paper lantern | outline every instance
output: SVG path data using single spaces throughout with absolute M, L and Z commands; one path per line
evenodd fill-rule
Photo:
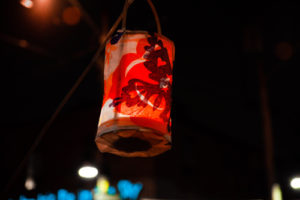
M 132 31 L 124 30 L 118 32 L 107 42 L 105 52 L 104 79 L 104 94 L 103 101 L 96 139 L 97 147 L 103 152 L 108 152 L 122 156 L 131 157 L 145 157 L 154 156 L 171 149 L 171 120 L 170 116 L 171 106 L 171 96 L 172 76 L 173 62 L 175 54 L 175 50 L 174 43 L 170 40 L 162 35 L 157 33 L 151 34 L 145 31 Z
M 108 152 L 123 156 L 153 156 L 170 149 L 171 135 L 171 121 L 170 117 L 171 101 L 172 72 L 174 55 L 174 43 L 162 35 L 156 34 L 151 35 L 146 32 L 136 31 L 126 31 L 124 32 L 119 32 L 107 43 L 105 54 L 104 85 L 104 95 L 96 141 L 99 149 L 103 152 Z

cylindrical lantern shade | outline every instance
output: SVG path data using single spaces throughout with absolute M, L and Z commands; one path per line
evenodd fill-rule
M 151 34 L 141 31 L 127 31 L 119 32 L 106 44 L 104 74 L 104 94 L 96 141 L 98 148 L 103 152 L 107 152 L 128 157 L 147 157 L 154 156 L 166 151 L 171 148 L 171 120 L 170 116 L 171 104 L 171 91 L 173 62 L 175 54 L 175 48 L 173 42 L 164 36 L 157 34 Z

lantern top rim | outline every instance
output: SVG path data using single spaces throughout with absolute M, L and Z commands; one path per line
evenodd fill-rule
M 141 34 L 152 35 L 150 34 L 151 32 L 144 30 L 132 30 L 124 29 L 126 30 L 120 29 L 119 28 L 116 32 L 116 33 L 120 32 L 124 32 L 123 35 L 126 34 L 126 35 L 133 34 Z M 173 46 L 175 46 L 173 40 L 172 40 L 164 35 L 162 34 L 157 33 L 159 32 L 152 32 L 156 35 L 163 38 L 164 39 L 169 41 L 173 43 Z M 113 36 L 111 36 L 109 40 L 107 41 L 108 43 Z

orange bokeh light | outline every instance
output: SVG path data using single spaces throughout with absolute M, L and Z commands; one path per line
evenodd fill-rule
M 53 11 L 55 10 L 55 1 L 49 0 L 20 0 L 20 4 L 25 7 L 31 9 L 30 14 L 34 19 L 36 21 L 48 21 L 50 16 L 53 15 Z
M 32 0 L 21 0 L 20 3 L 20 4 L 26 8 L 32 8 L 34 4 Z
M 79 9 L 79 8 L 71 6 L 72 7 L 68 7 L 64 9 L 62 17 L 64 23 L 66 23 L 68 25 L 75 25 L 79 23 L 81 17 L 81 13 Z

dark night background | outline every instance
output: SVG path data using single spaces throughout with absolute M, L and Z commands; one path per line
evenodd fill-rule
M 124 178 L 141 182 L 145 185 L 140 197 L 196 199 L 265 199 L 267 194 L 267 181 L 264 157 L 263 125 L 259 92 L 258 63 L 261 63 L 266 74 L 274 140 L 274 155 L 276 174 L 276 180 L 282 187 L 284 199 L 293 199 L 300 198 L 300 194 L 291 190 L 289 183 L 290 178 L 300 172 L 299 129 L 299 93 L 300 6 L 293 2 L 283 1 L 265 4 L 248 1 L 238 4 L 214 1 L 187 1 L 153 0 L 160 17 L 163 34 L 175 42 L 176 50 L 174 71 L 172 117 L 173 121 L 173 146 L 172 150 L 153 158 L 123 158 L 109 154 L 103 154 L 98 151 L 94 141 L 102 100 L 103 89 L 101 68 L 103 60 L 103 54 L 99 59 L 98 64 L 92 69 L 44 137 L 24 169 L 13 184 L 9 193 L 10 197 L 16 198 L 21 194 L 34 197 L 38 193 L 56 192 L 60 187 L 75 192 L 79 189 L 92 188 L 96 181 L 84 181 L 78 177 L 77 170 L 85 162 L 94 163 L 113 183 Z M 45 123 L 91 59 L 97 48 L 98 43 L 120 14 L 124 2 L 120 0 L 100 0 L 80 1 L 83 8 L 94 22 L 96 26 L 89 25 L 83 15 L 78 24 L 70 26 L 62 20 L 63 10 L 72 4 L 67 1 L 50 0 L 44 13 L 22 7 L 18 0 L 11 1 L 1 1 L 0 14 L 1 81 L 3 86 L 1 94 L 2 105 L 1 144 L 1 189 L 3 189 Z M 127 29 L 155 31 L 155 23 L 150 9 L 145 0 L 136 0 L 128 10 Z M 35 190 L 29 192 L 24 189 L 24 181 L 31 168 L 37 185 Z

